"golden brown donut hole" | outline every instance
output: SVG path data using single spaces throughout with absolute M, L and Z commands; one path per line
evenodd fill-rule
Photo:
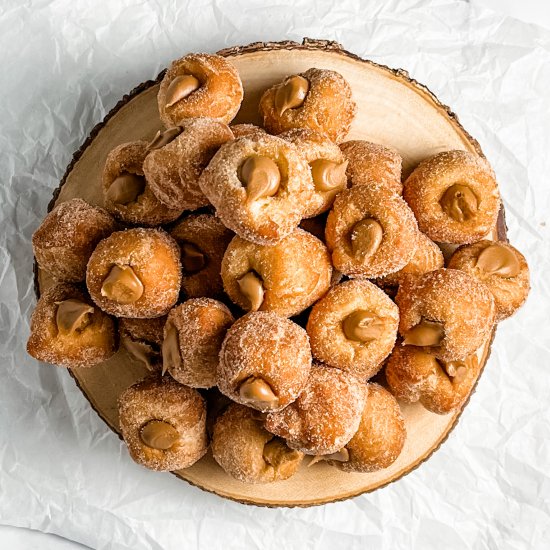
M 226 226 L 243 238 L 259 244 L 273 245 L 293 231 L 299 224 L 313 193 L 313 185 L 308 165 L 305 159 L 293 145 L 282 139 L 267 134 L 240 138 L 227 143 L 220 148 L 200 177 L 199 182 L 201 189 L 216 209 L 216 214 Z M 260 166 L 256 172 L 253 187 L 249 187 L 244 180 L 243 168 L 253 159 L 261 159 L 272 166 L 272 171 Z M 273 186 L 273 178 L 277 178 Z
M 217 383 L 221 392 L 235 401 L 261 411 L 273 411 L 282 409 L 297 398 L 306 383 L 312 361 L 308 338 L 304 329 L 291 321 L 271 312 L 252 312 L 239 319 L 229 328 L 222 346 L 217 373 Z
M 341 192 L 337 197 L 327 219 L 326 232 L 326 242 L 332 257 L 334 267 L 346 275 L 353 277 L 381 277 L 402 269 L 411 259 L 417 246 L 418 232 L 416 221 L 411 210 L 399 196 L 382 185 L 374 184 L 367 186 L 356 186 Z
M 89 258 L 98 242 L 117 229 L 118 225 L 109 213 L 101 208 L 93 206 L 78 198 L 74 198 L 58 205 L 48 214 L 34 234 L 32 238 L 33 251 L 40 268 L 46 271 L 58 280 L 68 282 L 77 282 L 84 281 L 86 273 L 86 268 Z
M 386 364 L 385 371 L 386 379 L 393 394 L 399 399 L 407 403 L 420 402 L 426 409 L 438 414 L 446 414 L 461 407 L 469 395 L 478 378 L 481 366 L 475 353 L 463 360 L 445 362 L 428 353 L 414 346 L 396 346 Z
M 346 461 L 329 460 L 329 464 L 337 467 L 346 472 L 372 472 L 387 468 L 397 460 L 405 444 L 406 432 L 404 421 L 399 405 L 394 396 L 380 385 L 368 383 L 366 402 L 362 412 L 361 420 L 358 430 L 345 447 L 348 456 Z
M 93 300 L 101 309 L 118 317 L 152 318 L 165 315 L 176 302 L 179 294 L 181 278 L 180 252 L 176 242 L 166 233 L 159 229 L 149 229 L 137 228 L 114 233 L 99 243 L 92 255 L 88 264 L 86 281 L 88 289 Z
M 403 187 L 401 182 L 402 160 L 401 156 L 393 149 L 382 145 L 360 140 L 353 140 L 339 144 L 347 163 L 347 176 L 352 186 L 363 185 L 368 185 L 374 182 L 381 184 L 400 195 L 402 194 Z
M 232 314 L 224 304 L 209 298 L 195 298 L 187 301 L 171 310 L 168 316 L 164 329 L 164 336 L 162 348 L 163 364 L 163 373 L 167 372 L 176 380 L 191 387 L 200 388 L 209 388 L 216 385 L 216 373 L 221 345 L 228 329 L 234 321 Z
M 347 187 L 346 168 L 347 164 L 339 147 L 335 144 L 325 135 L 307 128 L 295 128 L 278 135 L 282 138 L 294 144 L 306 159 L 309 165 L 315 190 L 304 216 L 306 218 L 314 217 L 330 209 L 337 194 Z
M 343 76 L 334 71 L 322 69 L 312 68 L 298 75 L 292 75 L 265 91 L 260 101 L 259 110 L 263 121 L 263 125 L 270 133 L 277 134 L 293 128 L 308 128 L 327 135 L 333 142 L 338 142 L 346 137 L 356 112 L 356 105 L 353 100 L 351 88 Z
M 227 248 L 222 263 L 221 274 L 225 290 L 231 300 L 245 310 L 273 311 L 283 316 L 289 317 L 300 313 L 320 298 L 330 287 L 332 270 L 328 253 L 324 244 L 308 232 L 298 229 L 274 246 L 265 246 L 252 243 L 238 237 L 234 238 Z
M 106 360 L 114 354 L 118 347 L 118 340 L 114 321 L 97 307 L 93 303 L 89 297 L 77 286 L 65 283 L 59 283 L 43 292 L 31 317 L 30 334 L 27 344 L 27 352 L 36 359 L 61 366 L 74 368 L 91 367 Z
M 487 240 L 483 240 L 476 243 L 461 247 L 454 253 L 449 262 L 448 267 L 461 270 L 480 281 L 489 289 L 495 301 L 497 322 L 509 317 L 521 307 L 526 300 L 530 289 L 529 270 L 527 263 L 523 255 L 510 244 L 503 242 L 495 242 Z
M 212 441 L 212 453 L 214 458 L 227 474 L 240 481 L 248 483 L 268 483 L 287 479 L 295 474 L 303 459 L 303 453 L 290 449 L 283 440 L 275 437 L 263 428 L 263 420 L 258 412 L 245 406 L 234 403 L 230 405 L 215 423 Z
M 268 413 L 265 426 L 268 431 L 286 440 L 288 446 L 307 454 L 324 455 L 337 452 L 348 443 L 358 429 L 365 400 L 365 385 L 350 374 L 335 368 L 318 363 L 314 363 L 311 368 L 306 386 L 295 401 L 281 411 Z
M 368 281 L 354 280 L 344 282 L 335 286 L 319 301 L 313 307 L 308 320 L 307 329 L 314 357 L 327 364 L 349 372 L 364 381 L 372 377 L 382 367 L 382 362 L 390 353 L 395 343 L 399 319 L 398 308 L 384 292 Z
M 420 230 L 433 240 L 439 242 L 461 244 L 472 243 L 485 237 L 494 227 L 500 207 L 500 198 L 493 170 L 485 159 L 467 151 L 455 150 L 440 153 L 421 162 L 404 183 L 403 196 L 415 214 Z
M 405 345 L 414 345 L 444 361 L 464 359 L 473 353 L 488 339 L 495 322 L 495 307 L 493 297 L 484 285 L 462 271 L 442 268 L 422 275 L 405 279 L 400 285 L 395 299 L 400 311 L 399 331 Z
M 152 375 L 126 389 L 120 396 L 118 401 L 120 429 L 130 455 L 135 462 L 150 469 L 160 471 L 173 471 L 189 467 L 197 461 L 206 453 L 207 447 L 206 422 L 206 410 L 205 401 L 197 391 L 178 383 L 169 377 L 161 377 Z
M 148 153 L 147 147 L 148 143 L 144 141 L 136 141 L 136 142 L 124 143 L 114 148 L 107 156 L 102 175 L 102 183 L 104 206 L 111 214 L 124 223 L 151 226 L 155 226 L 173 221 L 179 217 L 183 211 L 183 207 L 169 208 L 158 199 L 148 185 L 144 174 L 143 165 Z
M 187 216 L 170 229 L 170 234 L 177 242 L 181 251 L 182 275 L 181 289 L 184 296 L 188 298 L 204 297 L 219 297 L 223 292 L 222 278 L 220 274 L 223 255 L 234 234 L 231 230 L 227 229 L 219 219 L 213 215 L 205 213 Z
M 181 120 L 177 127 L 167 130 L 156 137 L 149 145 L 148 153 L 143 163 L 143 169 L 149 188 L 162 203 L 173 209 L 188 210 L 195 210 L 203 206 L 209 205 L 209 201 L 204 195 L 199 187 L 198 180 L 202 172 L 221 145 L 233 139 L 233 134 L 227 125 L 222 122 L 209 118 L 196 118 Z M 171 132 L 168 139 L 162 138 Z
M 207 54 L 190 54 L 172 62 L 161 82 L 158 94 L 158 103 L 160 118 L 167 128 L 177 125 L 183 118 L 204 117 L 211 117 L 227 124 L 234 118 L 238 111 L 243 97 L 243 89 L 239 74 L 233 64 L 222 56 Z

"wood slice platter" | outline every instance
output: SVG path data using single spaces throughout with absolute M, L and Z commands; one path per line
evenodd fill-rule
M 301 72 L 313 67 L 332 69 L 341 73 L 350 83 L 358 107 L 357 116 L 347 139 L 363 139 L 395 147 L 403 158 L 404 178 L 423 159 L 444 150 L 463 149 L 482 155 L 479 145 L 462 127 L 455 115 L 426 88 L 413 80 L 403 70 L 393 70 L 363 59 L 343 50 L 337 43 L 305 39 L 301 45 L 293 42 L 259 43 L 219 51 L 238 67 L 245 90 L 244 102 L 235 122 L 259 122 L 257 107 L 261 92 L 287 75 Z M 385 470 L 367 474 L 344 473 L 321 462 L 308 469 L 306 460 L 297 474 L 291 479 L 266 485 L 246 485 L 227 476 L 209 454 L 189 469 L 175 472 L 176 476 L 200 488 L 243 503 L 271 506 L 310 506 L 346 499 L 381 487 L 404 476 L 428 458 L 443 442 L 456 423 L 461 411 L 445 415 L 432 414 L 418 404 L 410 405 L 400 403 L 406 421 L 407 439 L 403 452 L 395 463 Z M 141 139 L 150 140 L 161 127 L 156 99 L 162 72 L 156 80 L 144 83 L 122 99 L 103 121 L 96 126 L 87 140 L 76 154 L 50 204 L 49 210 L 59 203 L 75 197 L 80 197 L 92 204 L 103 205 L 100 183 L 101 174 L 105 159 L 110 150 L 121 143 Z M 72 376 L 92 406 L 107 424 L 118 434 L 117 397 L 124 389 L 146 374 L 145 368 L 134 362 L 122 348 L 114 357 L 104 363 L 89 369 L 71 369 Z M 35 268 L 37 294 L 53 283 L 48 274 Z M 502 211 L 490 238 L 503 240 L 507 239 Z M 490 349 L 490 340 L 478 351 L 481 364 L 486 364 Z

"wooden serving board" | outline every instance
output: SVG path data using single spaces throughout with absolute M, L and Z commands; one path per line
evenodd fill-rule
M 351 85 L 358 110 L 348 139 L 363 139 L 395 147 L 404 159 L 404 178 L 423 159 L 444 150 L 463 149 L 482 155 L 479 145 L 462 127 L 454 114 L 425 87 L 414 81 L 403 70 L 393 70 L 362 59 L 344 50 L 334 42 L 305 40 L 301 45 L 293 42 L 259 43 L 224 50 L 218 53 L 231 59 L 240 72 L 245 91 L 244 102 L 235 122 L 259 122 L 257 107 L 261 92 L 287 75 L 304 71 L 311 67 L 332 69 L 341 73 Z M 209 454 L 191 468 L 174 473 L 180 478 L 200 488 L 240 502 L 269 506 L 310 506 L 346 499 L 381 487 L 404 476 L 429 457 L 446 438 L 456 423 L 461 411 L 441 416 L 429 412 L 420 405 L 401 404 L 406 423 L 407 437 L 404 449 L 397 461 L 387 469 L 371 474 L 349 474 L 320 462 L 309 469 L 306 460 L 297 474 L 289 480 L 266 485 L 246 485 L 227 476 Z M 78 196 L 93 204 L 102 206 L 100 179 L 105 159 L 110 150 L 121 143 L 141 139 L 150 140 L 161 127 L 155 100 L 162 74 L 154 81 L 146 82 L 124 97 L 100 124 L 96 126 L 87 140 L 76 154 L 50 204 L 50 208 L 61 202 Z M 105 363 L 89 369 L 72 369 L 71 374 L 91 405 L 107 424 L 118 434 L 117 397 L 124 389 L 147 373 L 121 349 L 117 354 Z M 36 270 L 37 294 L 53 283 L 46 273 Z M 506 239 L 503 212 L 491 237 Z M 481 363 L 486 364 L 490 348 L 490 340 L 478 351 Z

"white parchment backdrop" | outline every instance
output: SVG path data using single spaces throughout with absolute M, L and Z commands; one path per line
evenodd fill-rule
M 328 1 L 282 0 L 264 2 L 211 0 L 171 1 L 0 0 L 0 523 L 53 532 L 97 549 L 288 548 L 542 549 L 550 545 L 550 299 L 550 181 L 550 31 L 487 12 L 474 11 L 465 0 Z M 149 472 L 132 463 L 120 442 L 90 408 L 66 371 L 40 364 L 26 356 L 24 349 L 33 304 L 31 235 L 45 213 L 47 204 L 75 149 L 125 92 L 155 75 L 173 59 L 189 51 L 209 51 L 259 40 L 300 39 L 304 36 L 337 40 L 352 52 L 390 66 L 405 68 L 457 111 L 463 124 L 479 141 L 496 170 L 506 205 L 510 239 L 527 255 L 532 271 L 533 290 L 525 309 L 499 327 L 491 360 L 461 421 L 441 450 L 420 468 L 389 488 L 346 502 L 308 509 L 266 509 L 243 506 L 200 491 L 168 475 Z

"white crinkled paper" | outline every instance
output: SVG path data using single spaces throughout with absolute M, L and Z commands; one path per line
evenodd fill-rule
M 547 549 L 550 541 L 550 189 L 550 31 L 487 12 L 474 11 L 467 2 L 447 0 L 325 1 L 282 0 L 271 2 L 197 0 L 193 2 L 46 0 L 27 2 L 4 0 L 0 5 L 1 95 L 0 122 L 0 523 L 52 532 L 97 549 L 285 548 L 484 549 Z M 524 309 L 500 325 L 487 368 L 458 425 L 442 448 L 423 466 L 387 488 L 345 502 L 307 509 L 270 509 L 245 506 L 203 492 L 169 475 L 150 472 L 132 463 L 120 441 L 95 414 L 66 371 L 36 362 L 24 353 L 33 303 L 31 236 L 43 217 L 51 196 L 75 150 L 121 96 L 143 81 L 153 77 L 173 59 L 191 51 L 211 51 L 248 42 L 290 39 L 300 41 L 304 36 L 335 40 L 354 53 L 409 72 L 455 110 L 468 131 L 477 138 L 496 171 L 505 203 L 510 240 L 526 255 L 531 266 L 533 291 Z

